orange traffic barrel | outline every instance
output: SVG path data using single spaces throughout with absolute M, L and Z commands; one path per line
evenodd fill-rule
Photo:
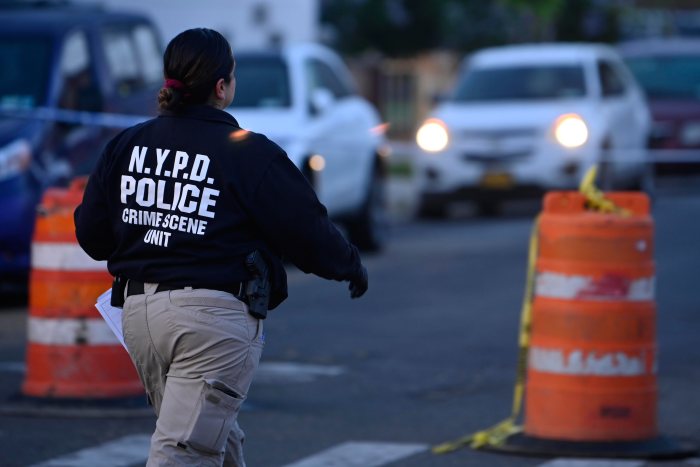
M 530 347 L 528 359 L 524 432 L 531 436 L 577 441 L 623 441 L 648 439 L 657 435 L 656 335 L 654 290 L 653 225 L 647 196 L 642 193 L 611 193 L 606 195 L 619 207 L 628 211 L 627 215 L 593 212 L 586 209 L 584 196 L 578 193 L 556 192 L 547 194 L 539 228 L 539 253 L 537 258 Z
M 545 197 L 537 237 L 537 251 L 525 388 L 525 411 L 523 432 L 510 437 L 497 450 L 519 453 L 585 457 L 670 458 L 686 457 L 697 452 L 696 448 L 659 435 L 657 423 L 657 360 L 654 247 L 654 227 L 647 195 L 639 192 L 605 193 L 606 197 L 619 208 L 617 212 L 609 213 L 588 209 L 586 196 L 578 192 L 550 192 Z
M 106 263 L 93 260 L 81 249 L 76 240 L 73 213 L 82 198 L 85 180 L 77 180 L 67 189 L 48 189 L 39 205 L 32 247 L 29 293 L 28 340 L 26 355 L 27 372 L 20 391 L 25 396 L 52 399 L 100 399 L 129 397 L 143 394 L 143 389 L 128 354 L 111 331 L 95 307 L 96 299 L 111 286 L 111 277 L 107 271 Z

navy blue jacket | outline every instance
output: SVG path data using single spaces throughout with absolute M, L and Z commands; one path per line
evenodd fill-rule
M 176 114 L 168 113 L 123 131 L 108 144 L 88 182 L 82 203 L 75 211 L 76 234 L 79 244 L 95 260 L 107 260 L 109 273 L 144 282 L 227 290 L 233 283 L 250 279 L 245 266 L 245 256 L 255 249 L 262 250 L 271 268 L 273 285 L 270 309 L 274 308 L 287 297 L 286 273 L 281 259 L 286 258 L 303 271 L 339 281 L 352 279 L 360 274 L 361 264 L 357 249 L 346 240 L 331 222 L 311 186 L 282 149 L 263 135 L 241 129 L 229 113 L 207 106 L 198 106 Z

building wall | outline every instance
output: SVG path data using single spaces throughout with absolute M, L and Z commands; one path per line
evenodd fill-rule
M 370 100 L 378 109 L 383 120 L 389 123 L 388 134 L 392 139 L 412 139 L 416 129 L 422 120 L 428 116 L 436 104 L 436 98 L 444 95 L 450 91 L 454 83 L 462 55 L 453 53 L 437 51 L 408 58 L 387 58 L 369 55 L 346 60 L 357 82 L 360 93 Z
M 316 41 L 319 35 L 320 21 L 319 0 L 200 0 L 196 1 L 186 0 L 98 0 L 99 3 L 113 9 L 128 10 L 148 13 L 159 28 L 165 44 L 182 30 L 195 27 L 206 27 L 218 30 L 228 38 L 234 49 L 262 48 L 286 43 Z M 78 2 L 94 4 L 96 0 L 74 0 Z

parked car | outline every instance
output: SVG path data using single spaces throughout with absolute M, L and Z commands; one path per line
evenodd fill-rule
M 576 188 L 585 172 L 592 164 L 599 163 L 608 187 L 640 187 L 647 178 L 644 150 L 650 124 L 650 116 L 642 91 L 616 51 L 608 46 L 589 44 L 538 44 L 497 47 L 482 50 L 465 59 L 450 98 L 439 105 L 417 131 L 416 140 L 421 149 L 417 164 L 422 183 L 420 212 L 425 215 L 443 215 L 449 203 L 457 198 L 475 201 L 482 214 L 494 214 L 504 200 L 527 196 L 538 195 L 547 190 Z
M 345 226 L 352 242 L 362 249 L 378 251 L 386 242 L 387 220 L 384 183 L 386 175 L 382 126 L 377 112 L 370 103 L 358 95 L 348 70 L 340 58 L 330 49 L 314 44 L 295 44 L 276 51 L 236 51 L 236 96 L 229 110 L 243 128 L 265 134 L 283 148 L 294 163 L 306 176 L 327 208 L 331 218 Z
M 30 247 L 37 206 L 46 187 L 66 185 L 72 178 L 89 173 L 106 143 L 119 129 L 139 121 L 156 110 L 155 95 L 162 81 L 162 50 L 157 32 L 148 18 L 140 15 L 114 12 L 94 7 L 22 3 L 8 2 L 0 6 L 0 206 L 0 288 L 25 284 L 30 264 Z
M 648 147 L 659 172 L 664 173 L 672 172 L 677 173 L 698 172 L 700 168 L 700 38 L 655 38 L 630 41 L 619 45 L 619 49 L 628 66 L 645 92 L 650 108 L 653 121 Z

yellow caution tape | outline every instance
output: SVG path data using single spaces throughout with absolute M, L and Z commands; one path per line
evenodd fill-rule
M 586 203 L 588 208 L 595 211 L 605 213 L 617 213 L 623 215 L 629 215 L 629 211 L 618 206 L 611 200 L 604 195 L 604 193 L 595 186 L 595 180 L 597 173 L 597 165 L 593 165 L 585 174 L 579 186 L 579 190 L 586 198 Z
M 445 454 L 456 450 L 468 445 L 475 450 L 485 447 L 497 447 L 503 444 L 509 436 L 521 432 L 523 428 L 516 423 L 521 412 L 526 378 L 527 363 L 531 334 L 532 305 L 534 297 L 534 290 L 537 258 L 539 245 L 539 215 L 531 231 L 529 246 L 526 286 L 521 312 L 518 359 L 511 414 L 508 418 L 490 428 L 467 435 L 461 438 L 432 447 L 433 454 Z M 616 213 L 628 216 L 629 211 L 618 206 L 594 185 L 597 172 L 597 166 L 593 165 L 587 172 L 582 180 L 579 190 L 586 198 L 588 209 L 604 213 Z
M 496 447 L 502 445 L 509 436 L 522 431 L 522 427 L 516 424 L 522 408 L 528 353 L 530 343 L 531 327 L 532 303 L 534 295 L 535 269 L 538 250 L 539 218 L 537 216 L 530 236 L 526 285 L 520 320 L 518 361 L 511 414 L 507 419 L 485 430 L 470 434 L 456 440 L 437 445 L 432 448 L 433 454 L 444 454 L 468 445 L 474 449 L 490 446 Z

